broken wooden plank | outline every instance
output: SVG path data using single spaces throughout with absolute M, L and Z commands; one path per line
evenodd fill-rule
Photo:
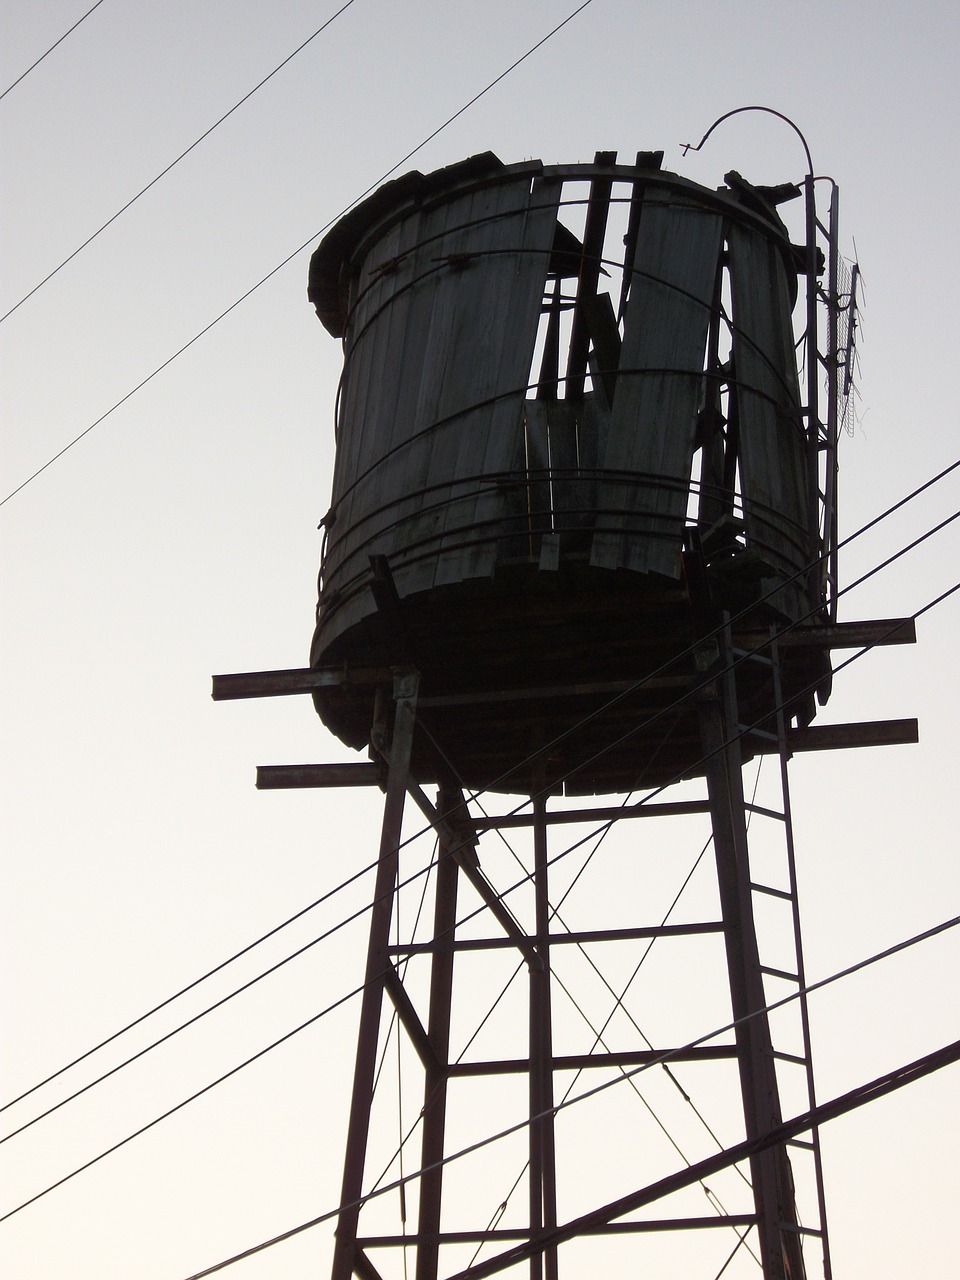
M 647 192 L 634 261 L 625 266 L 634 273 L 627 306 L 619 373 L 605 452 L 599 464 L 607 475 L 600 489 L 597 529 L 591 552 L 590 565 L 679 576 L 682 532 L 686 510 L 711 304 L 719 262 L 722 218 L 705 208 L 651 191 Z

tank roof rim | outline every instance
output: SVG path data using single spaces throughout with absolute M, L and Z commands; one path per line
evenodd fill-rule
M 567 164 L 544 165 L 539 159 L 506 164 L 490 150 L 425 174 L 415 169 L 383 184 L 335 222 L 323 237 L 310 258 L 307 294 L 325 328 L 336 338 L 344 336 L 346 320 L 342 304 L 340 284 L 342 270 L 370 233 L 402 215 L 405 209 L 455 192 L 459 187 L 465 190 L 527 174 L 552 182 L 585 181 L 599 175 L 620 182 L 636 181 L 639 175 L 652 186 L 685 194 L 765 233 L 783 241 L 785 229 L 773 207 L 769 218 L 744 205 L 735 190 L 725 187 L 714 189 L 668 170 L 631 163 L 600 164 L 595 161 Z

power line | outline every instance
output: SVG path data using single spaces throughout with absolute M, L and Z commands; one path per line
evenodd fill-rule
M 38 58 L 0 94 L 0 101 L 18 85 L 51 53 L 99 7 L 103 0 L 97 0 L 92 6 Z
M 13 306 L 0 317 L 0 323 L 6 320 L 118 219 L 144 195 L 195 149 L 326 29 L 348 8 L 353 4 L 355 0 L 347 0 L 338 10 L 267 75 L 118 210 L 31 289 Z
M 64 1073 L 197 986 L 320 904 L 330 899 L 376 866 L 375 862 L 368 865 L 331 890 L 189 984 L 38 1083 L 1 1107 L 0 1111 L 7 1109 Z M 239 988 L 126 1060 L 4 1137 L 0 1142 L 5 1141 L 51 1113 L 145 1054 L 256 983 L 360 916 L 374 904 L 369 904 Z M 842 594 L 854 589 L 960 517 L 960 510 L 934 526 L 844 588 Z M 846 545 L 866 532 L 960 466 L 960 460 L 952 464 L 882 512 L 845 539 L 841 545 Z M 649 717 L 622 736 L 618 743 L 649 726 L 668 711 L 679 708 L 688 698 L 695 696 L 700 686 L 696 686 L 682 695 L 669 706 Z M 564 857 L 597 835 L 594 831 L 562 852 L 558 857 Z M 669 781 L 644 797 L 640 804 L 648 803 L 673 783 Z M 430 826 L 419 830 L 400 844 L 401 849 L 430 831 Z M 871 646 L 866 646 L 834 670 L 838 671 L 867 652 Z M 637 683 L 631 691 L 635 691 L 659 673 L 655 671 Z M 530 878 L 527 874 L 524 879 L 507 889 L 503 896 L 512 892 Z M 598 829 L 601 833 L 609 830 L 613 823 L 613 819 Z M 781 630 L 780 636 L 799 624 L 795 622 Z M 524 801 L 511 812 L 519 813 L 529 801 Z M 747 657 L 740 657 L 730 664 L 731 670 Z M 932 603 L 938 603 L 957 588 L 953 588 Z M 408 885 L 423 871 L 416 873 L 403 883 Z M 483 791 L 469 798 L 476 801 Z M 543 750 L 550 750 L 553 744 L 549 742 Z M 582 761 L 574 771 L 585 766 Z M 460 920 L 457 927 L 467 921 Z M 927 605 L 922 612 L 934 605 Z
M 542 1115 L 550 1115 L 618 1085 L 626 1079 L 669 1061 L 674 1056 L 705 1043 L 753 1018 L 771 1013 L 803 995 L 808 995 L 922 942 L 926 941 L 960 924 L 960 915 L 911 937 L 793 993 L 765 1007 L 716 1029 L 680 1048 L 675 1049 L 555 1106 Z M 200 1280 L 336 1217 L 342 1212 L 397 1189 L 399 1183 L 395 1180 L 362 1197 L 353 1204 L 339 1206 L 190 1276 L 185 1280 Z M 540 1115 L 517 1123 L 445 1157 L 436 1164 L 407 1175 L 405 1181 L 409 1183 L 421 1177 L 430 1168 L 444 1166 L 525 1128 Z M 692 1181 L 700 1180 L 708 1172 L 703 1166 L 719 1160 L 724 1152 L 686 1170 Z M 865 1101 L 878 1094 L 877 1081 L 860 1089 Z M 914 1078 L 909 1067 L 894 1074 L 907 1080 Z M 829 1110 L 832 1104 L 823 1104 L 818 1110 Z M 953 1047 L 960 1056 L 960 1046 Z
M 122 1139 L 5 1214 L 0 1215 L 0 1223 L 6 1220 L 112 1154 L 236 1074 L 341 1006 L 362 992 L 364 984 L 340 998 L 220 1076 Z
M 960 924 L 960 917 L 955 917 L 827 978 L 805 986 L 778 1001 L 724 1025 L 680 1047 L 665 1052 L 635 1068 L 621 1071 L 620 1075 L 571 1098 L 566 1098 L 543 1114 L 555 1114 L 579 1101 L 592 1097 L 655 1066 L 667 1065 L 679 1054 L 703 1044 L 761 1014 L 773 1012 L 805 994 L 809 994 L 868 965 Z M 369 983 L 365 982 L 147 1123 L 0 1217 L 0 1222 L 5 1221 L 96 1164 L 267 1054 L 362 992 Z M 276 1243 L 324 1221 L 340 1212 L 397 1188 L 435 1166 L 427 1166 L 399 1181 L 386 1184 L 353 1204 L 342 1206 L 268 1242 Z M 437 1162 L 443 1166 L 528 1126 L 538 1115 L 517 1123 Z M 697 763 L 702 763 L 758 727 L 762 720 L 743 727 L 730 739 L 702 756 Z M 960 580 L 911 615 L 915 620 L 960 590 Z M 595 832 L 579 840 L 548 861 L 548 866 L 554 865 L 593 836 Z M 198 1275 L 207 1275 L 268 1246 L 261 1245 Z M 836 668 L 838 673 L 875 647 L 868 645 L 854 653 Z M 458 921 L 456 929 L 487 909 L 484 903 Z M 528 874 L 498 896 L 505 897 L 530 879 Z M 645 804 L 673 783 L 665 783 L 640 801 Z M 428 871 L 428 866 L 407 879 L 406 885 Z M 687 774 L 687 768 L 674 781 Z
M 0 1144 L 5 1143 L 55 1112 L 163 1044 L 254 986 L 262 980 L 276 972 L 320 943 L 327 940 L 348 925 L 359 919 L 371 909 L 372 904 L 366 904 L 327 930 L 185 1021 L 150 1043 L 61 1100 L 1 1137 Z M 138 1022 L 151 1015 L 146 1013 Z M 333 890 L 329 896 L 339 890 Z
M 363 876 L 376 868 L 378 862 L 374 861 L 349 877 L 343 882 L 239 950 L 183 987 L 44 1078 L 0 1107 L 0 1112 L 7 1110 L 90 1057 L 197 987 L 320 905 L 329 900 Z
M 371 193 L 527 59 L 594 1 L 584 0 L 579 6 L 472 98 L 436 128 L 333 217 L 157 367 L 0 501 L 0 506 L 4 505 L 130 399 L 306 249 L 356 205 Z

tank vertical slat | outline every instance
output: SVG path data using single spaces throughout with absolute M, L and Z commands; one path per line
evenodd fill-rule
M 337 536 L 331 538 L 324 566 L 326 583 L 341 591 L 349 580 L 366 569 L 367 559 L 377 548 L 361 549 L 371 530 L 371 522 L 362 518 L 374 510 L 368 485 L 376 483 L 369 469 L 391 448 L 392 422 L 376 412 L 389 373 L 383 352 L 402 349 L 406 326 L 421 319 L 416 313 L 413 283 L 415 263 L 410 251 L 419 239 L 420 213 L 414 212 L 386 232 L 365 257 L 360 275 L 350 295 L 349 325 L 345 339 L 346 355 L 339 416 L 341 427 L 338 438 L 334 517 Z
M 577 291 L 573 314 L 564 392 L 564 398 L 575 403 L 583 399 L 589 349 L 592 341 L 590 311 L 597 298 L 612 185 L 611 177 L 601 174 L 592 180 L 588 199 L 583 242 L 578 273 Z M 607 168 L 615 162 L 616 153 L 600 153 L 596 155 L 594 163 Z
M 720 215 L 650 191 L 646 196 L 626 313 L 620 368 L 606 450 L 600 465 L 609 472 L 631 473 L 638 478 L 628 485 L 608 480 L 600 486 L 598 529 L 589 559 L 592 566 L 658 573 L 677 579 L 680 572 L 680 547 L 701 392 L 702 372 L 722 227 Z
M 573 504 L 580 510 L 578 525 L 593 533 L 596 522 L 596 512 L 598 508 L 600 483 L 598 478 L 599 460 L 605 456 L 611 427 L 611 413 L 603 398 L 596 395 L 588 395 L 584 398 L 578 424 L 578 435 L 577 442 L 580 474 L 576 483 L 576 497 Z
M 411 253 L 414 265 L 414 314 L 405 326 L 397 364 L 384 385 L 384 402 L 373 409 L 374 419 L 386 417 L 390 423 L 389 449 L 375 462 L 377 480 L 393 503 L 377 516 L 393 552 L 396 542 L 390 527 L 402 523 L 404 540 L 410 547 L 435 535 L 449 489 L 429 492 L 431 481 L 450 482 L 448 439 L 451 431 L 460 429 L 460 423 L 444 424 L 440 400 L 448 343 L 457 312 L 457 293 L 464 281 L 453 279 L 447 257 L 466 252 L 470 231 L 462 226 L 472 218 L 473 200 L 469 196 L 450 202 L 421 211 L 418 240 Z M 433 584 L 434 559 L 407 559 L 397 564 L 395 554 L 391 562 L 400 593 L 427 589 Z
M 560 402 L 528 401 L 524 407 L 525 467 L 528 482 L 525 488 L 525 542 L 524 553 L 531 556 L 540 554 L 542 537 L 551 531 L 553 526 L 551 496 L 549 480 L 551 423 Z
M 772 572 L 788 578 L 811 559 L 806 528 L 806 482 L 807 452 L 801 412 L 795 353 L 792 345 L 786 272 L 782 253 L 768 239 L 734 224 L 729 233 L 733 311 L 733 344 L 737 397 L 742 494 L 748 543 L 768 559 Z M 795 617 L 801 612 L 802 584 L 783 587 L 783 606 Z
M 505 514 L 504 488 L 482 478 L 514 470 L 521 455 L 522 413 L 557 216 L 558 184 L 518 183 L 509 190 L 509 204 L 501 192 L 495 208 L 498 220 L 487 223 L 476 247 L 479 271 L 465 270 L 456 314 L 463 327 L 464 364 L 446 382 L 445 395 L 482 407 L 452 434 L 453 473 L 467 482 L 466 496 L 446 508 L 442 527 L 449 532 L 441 544 L 434 584 L 492 574 L 498 555 L 496 520 Z M 480 545 L 457 547 L 471 536 L 471 528 L 481 540 Z M 487 317 L 477 344 L 476 315 Z M 492 406 L 484 403 L 504 388 L 508 392 Z

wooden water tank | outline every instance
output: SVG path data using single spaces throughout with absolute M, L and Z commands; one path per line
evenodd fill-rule
M 675 704 L 695 678 L 688 647 L 703 619 L 703 599 L 693 606 L 681 552 L 696 555 L 715 618 L 724 609 L 751 627 L 816 616 L 821 603 L 808 568 L 821 553 L 816 482 L 799 386 L 793 312 L 804 261 L 776 211 L 798 188 L 756 188 L 732 173 L 718 192 L 660 170 L 660 153 L 642 153 L 631 166 L 601 152 L 590 165 L 548 167 L 534 161 L 507 167 L 489 153 L 431 174 L 411 173 L 383 187 L 333 227 L 311 259 L 309 295 L 323 323 L 344 345 L 332 500 L 327 517 L 312 666 L 415 664 L 426 703 L 416 766 L 423 780 L 451 771 L 466 785 L 523 791 L 546 779 L 573 792 L 612 792 L 698 770 L 699 740 L 695 707 Z M 320 716 L 342 740 L 361 748 L 371 732 L 372 693 L 348 685 L 316 694 Z M 820 659 L 808 658 L 787 670 L 788 694 L 808 709 Z M 603 711 L 612 693 L 655 672 L 657 679 Z M 515 767 L 539 746 L 562 736 L 543 763 Z

